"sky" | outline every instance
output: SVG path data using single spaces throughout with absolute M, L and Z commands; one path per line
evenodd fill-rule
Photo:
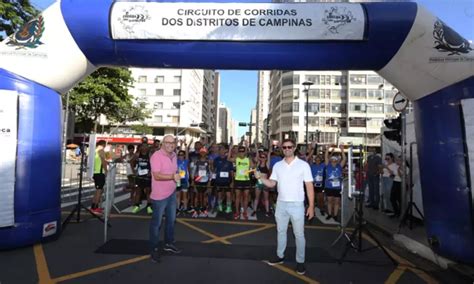
M 256 100 L 258 75 L 257 71 L 233 71 L 221 70 L 221 84 L 220 88 L 221 92 L 221 96 L 220 101 L 230 108 L 234 119 L 241 122 L 249 122 L 251 109 L 256 106 Z M 447 24 L 462 36 L 469 40 L 474 40 L 474 0 L 416 0 L 416 2 L 423 6 Z M 55 1 L 49 0 L 31 0 L 31 3 L 41 10 L 45 9 Z M 259 1 L 246 0 L 241 1 L 237 0 L 234 2 L 271 2 L 263 0 Z M 241 136 L 247 129 L 242 127 L 238 129 Z

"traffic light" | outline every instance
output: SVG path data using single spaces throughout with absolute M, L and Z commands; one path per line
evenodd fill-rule
M 402 144 L 401 140 L 402 140 L 401 130 L 402 126 L 401 117 L 400 114 L 397 118 L 393 119 L 385 119 L 384 122 L 385 126 L 391 130 L 386 130 L 384 131 L 384 135 L 387 139 L 395 141 L 399 144 L 401 145 Z

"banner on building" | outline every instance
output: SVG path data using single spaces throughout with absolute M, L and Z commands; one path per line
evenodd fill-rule
M 183 3 L 159 3 L 115 2 L 110 15 L 112 39 L 175 40 L 230 41 L 293 41 L 348 40 L 363 40 L 366 20 L 362 6 L 358 4 L 328 3 Z
M 15 91 L 0 90 L 0 99 L 2 102 L 0 105 L 0 160 L 0 215 L 0 228 L 14 225 L 14 200 L 15 178 L 15 174 L 17 147 L 17 132 L 18 110 L 18 93 Z

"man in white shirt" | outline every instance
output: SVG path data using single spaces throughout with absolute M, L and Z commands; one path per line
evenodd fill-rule
M 284 263 L 284 254 L 287 242 L 287 230 L 290 219 L 291 221 L 296 243 L 296 272 L 301 275 L 305 273 L 305 248 L 304 225 L 305 219 L 304 190 L 303 183 L 305 184 L 309 205 L 305 215 L 310 219 L 314 218 L 314 196 L 313 179 L 309 164 L 294 155 L 295 149 L 295 143 L 288 139 L 283 141 L 281 148 L 284 154 L 284 159 L 278 162 L 274 165 L 272 173 L 269 179 L 257 176 L 262 181 L 265 186 L 272 188 L 278 184 L 278 197 L 275 215 L 277 226 L 277 255 L 275 259 L 268 262 L 269 266 Z

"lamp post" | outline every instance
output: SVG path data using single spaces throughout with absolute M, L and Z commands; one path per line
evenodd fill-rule
M 314 83 L 310 81 L 307 81 L 303 83 L 304 89 L 304 91 L 306 95 L 306 138 L 305 136 L 306 152 L 307 152 L 309 148 L 309 119 L 308 115 L 309 107 L 309 90 L 310 88 Z

